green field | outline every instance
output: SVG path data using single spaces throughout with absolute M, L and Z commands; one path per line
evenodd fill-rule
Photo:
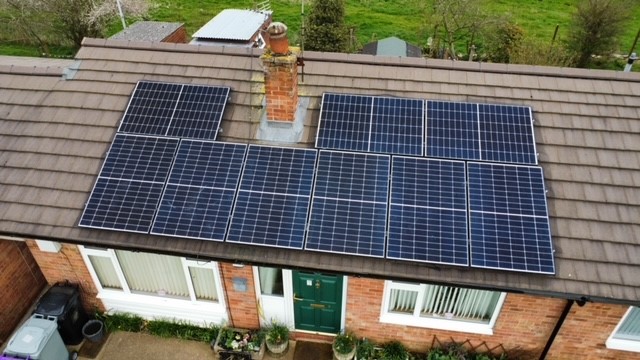
M 428 36 L 430 0 L 346 0 L 346 24 L 353 29 L 356 45 L 362 45 L 373 40 L 393 36 L 397 36 L 417 45 L 421 46 L 425 44 Z M 580 0 L 485 0 L 483 5 L 486 11 L 494 15 L 508 18 L 523 29 L 526 37 L 544 42 L 551 42 L 556 25 L 560 25 L 558 36 L 560 40 L 567 35 L 571 15 Z M 148 19 L 153 20 L 185 23 L 190 35 L 224 8 L 253 8 L 255 0 L 152 0 L 154 5 Z M 271 5 L 274 15 L 274 20 L 286 23 L 290 28 L 292 41 L 297 43 L 301 20 L 301 0 L 272 0 Z M 640 1 L 636 1 L 630 10 L 631 17 L 625 30 L 619 37 L 620 52 L 626 54 L 629 50 L 636 34 L 640 27 Z M 38 54 L 35 49 L 24 45 L 8 41 L 5 34 L 3 44 L 0 44 L 0 53 L 21 55 Z M 108 32 L 112 34 L 120 30 L 119 21 L 114 21 Z M 68 53 L 68 49 L 60 49 L 60 54 Z M 307 12 L 310 1 L 306 0 Z

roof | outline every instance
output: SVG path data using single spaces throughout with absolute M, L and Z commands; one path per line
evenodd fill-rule
M 421 57 L 422 55 L 420 48 L 396 37 L 389 37 L 384 39 L 366 44 L 361 51 L 364 54 L 368 54 L 382 56 Z
M 176 22 L 139 21 L 135 23 L 110 37 L 111 39 L 122 40 L 143 41 L 147 41 L 151 42 L 156 41 L 161 41 L 165 39 L 181 28 L 185 24 Z
M 585 296 L 595 300 L 640 304 L 640 124 L 640 74 L 607 71 L 357 55 L 305 52 L 304 82 L 299 83 L 299 94 L 309 99 L 301 145 L 313 147 L 319 113 L 320 97 L 324 91 L 525 105 L 533 107 L 540 162 L 545 172 L 557 273 L 553 276 L 431 265 L 343 255 L 251 246 L 82 228 L 76 226 L 134 86 L 141 79 L 174 82 L 230 86 L 232 90 L 222 123 L 222 141 L 249 142 L 256 132 L 263 109 L 264 76 L 258 49 L 86 39 L 66 77 L 33 67 L 0 66 L 0 214 L 0 235 L 46 239 L 109 247 L 158 252 L 236 262 L 311 269 L 402 280 L 441 283 L 577 298 Z
M 269 18 L 270 13 L 251 10 L 225 9 L 208 22 L 193 34 L 193 38 L 213 39 L 220 40 L 247 41 L 251 40 Z

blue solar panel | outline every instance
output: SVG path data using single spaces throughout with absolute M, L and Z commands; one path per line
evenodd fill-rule
M 152 135 L 166 135 L 172 116 L 177 104 L 180 93 L 183 85 L 177 84 L 140 81 L 137 85 L 133 93 L 118 132 Z
M 325 93 L 323 96 L 316 142 L 316 148 L 322 148 L 361 151 L 367 151 L 369 147 L 370 134 L 373 99 L 371 96 Z
M 542 169 L 538 167 L 468 162 L 469 189 L 471 265 L 475 267 L 493 268 L 518 271 L 553 274 L 555 272 L 552 247 Z
M 423 155 L 424 133 L 424 100 L 402 98 L 374 97 L 370 144 L 369 151 L 379 153 L 407 155 L 414 155 L 419 156 Z
M 229 94 L 230 89 L 227 87 L 220 87 L 193 85 L 184 85 L 176 108 L 174 113 L 168 135 L 185 138 L 192 138 L 210 140 L 215 140 L 217 135 L 220 123 Z
M 426 144 L 425 155 L 429 157 L 450 158 L 454 159 L 475 160 L 480 159 L 480 143 L 478 121 L 478 104 L 466 103 L 435 101 L 427 101 L 426 130 Z
M 391 176 L 391 186 L 389 224 L 389 234 L 387 250 L 387 258 L 457 265 L 468 265 L 467 208 L 465 166 L 464 162 L 458 161 L 405 157 L 393 157 Z
M 192 140 L 182 140 L 157 213 L 151 233 L 208 240 L 223 241 L 230 216 L 237 185 L 239 180 L 246 149 L 246 145 Z
M 79 226 L 137 232 L 148 232 L 168 174 L 171 162 L 178 144 L 178 139 L 162 138 L 121 134 L 117 134 L 103 166 L 102 170 L 88 201 L 80 221 Z
M 305 249 L 310 250 L 378 257 L 384 257 L 388 186 L 390 163 L 389 156 L 369 154 L 328 151 L 320 151 L 317 169 L 315 186 Z
M 531 113 L 531 108 L 519 106 L 493 105 L 487 104 L 479 104 L 480 135 L 482 152 L 481 156 L 482 160 L 505 163 L 537 164 L 537 159 L 533 129 L 533 123 Z
M 313 149 L 289 148 L 250 145 L 227 237 L 227 242 L 234 242 L 285 248 L 302 249 L 313 180 L 317 151 Z

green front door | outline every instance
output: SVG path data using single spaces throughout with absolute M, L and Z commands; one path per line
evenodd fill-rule
M 330 333 L 335 333 L 340 332 L 342 301 L 342 293 L 343 277 L 341 276 L 299 271 L 293 271 L 294 311 L 295 325 L 296 329 Z

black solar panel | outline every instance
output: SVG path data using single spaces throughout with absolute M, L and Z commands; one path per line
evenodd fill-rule
M 371 120 L 372 115 L 373 97 L 369 96 L 342 94 L 326 93 L 323 95 L 316 144 L 317 148 L 363 151 L 368 151 L 369 147 Z
M 537 160 L 533 130 L 533 123 L 530 107 L 481 104 L 479 106 L 480 133 L 482 160 L 505 163 L 533 164 L 537 164 Z
M 124 133 L 191 138 L 207 140 L 215 140 L 229 94 L 230 88 L 224 87 L 197 85 L 188 85 L 154 82 L 140 81 L 133 92 L 130 102 L 118 131 Z
M 427 101 L 426 130 L 426 156 L 431 157 L 470 160 L 479 160 L 481 155 L 480 150 L 481 146 L 479 137 L 478 116 L 478 105 L 471 103 L 448 102 L 438 101 Z
M 103 168 L 87 203 L 79 224 L 85 227 L 141 232 L 148 232 L 178 144 L 178 139 L 121 134 L 117 134 L 105 161 Z
M 373 111 L 370 142 L 369 151 L 379 153 L 407 155 L 414 155 L 419 156 L 423 155 L 424 133 L 424 100 L 402 98 L 374 97 Z
M 445 264 L 468 265 L 467 207 L 465 167 L 464 162 L 458 161 L 405 157 L 393 157 L 391 176 L 391 187 L 389 225 L 389 235 L 387 249 L 387 258 Z
M 210 140 L 215 140 L 230 90 L 228 87 L 219 87 L 192 85 L 184 85 L 183 89 L 174 114 L 168 135 L 185 138 L 192 138 Z
M 182 140 L 155 219 L 151 233 L 156 234 L 219 241 L 223 241 L 226 231 L 244 159 L 246 145 L 194 140 Z
M 139 81 L 132 95 L 121 124 L 119 128 L 118 132 L 152 135 L 166 135 L 183 85 L 177 84 Z
M 390 164 L 389 156 L 369 154 L 328 151 L 320 151 L 306 243 L 305 249 L 319 251 L 379 257 L 384 257 L 388 187 Z
M 471 266 L 478 267 L 551 274 L 555 273 L 553 254 L 542 169 L 538 167 L 469 162 L 467 165 L 469 184 Z
M 313 149 L 288 148 L 250 145 L 226 241 L 284 248 L 302 249 L 313 180 L 317 151 Z

